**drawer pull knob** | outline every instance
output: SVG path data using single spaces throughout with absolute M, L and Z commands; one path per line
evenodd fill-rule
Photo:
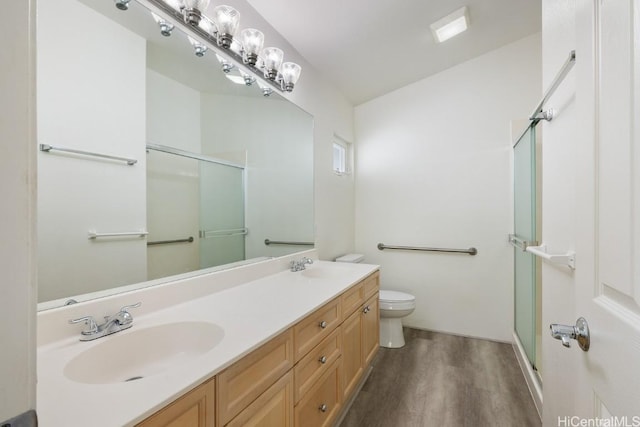
M 328 361 L 327 360 L 326 356 L 322 356 L 321 358 L 320 356 L 319 362 L 323 364 L 324 364 Z
M 322 404 L 321 406 L 320 404 L 319 410 L 322 412 L 326 412 L 328 408 L 326 404 Z
M 326 321 L 322 321 L 319 323 L 319 327 L 323 329 L 327 327 L 327 323 Z
M 363 309 L 363 313 L 366 314 L 370 311 L 370 307 L 368 306 L 367 306 Z

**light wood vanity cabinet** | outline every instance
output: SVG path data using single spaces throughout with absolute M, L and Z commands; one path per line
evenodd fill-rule
M 214 427 L 260 426 L 265 427 L 327 427 L 332 425 L 342 410 L 343 403 L 351 398 L 363 375 L 378 350 L 379 332 L 378 290 L 379 273 L 375 272 L 303 319 L 283 333 L 241 359 L 204 384 L 183 396 L 139 425 L 143 427 Z
M 197 387 L 176 400 L 150 417 L 139 423 L 136 427 L 215 427 L 215 377 L 205 383 Z

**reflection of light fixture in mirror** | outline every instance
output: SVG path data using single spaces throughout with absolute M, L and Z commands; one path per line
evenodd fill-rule
M 258 85 L 264 97 L 268 97 L 273 93 L 273 89 L 270 87 L 258 81 Z
M 245 83 L 245 79 L 241 76 L 233 74 L 226 74 L 225 77 L 234 83 L 244 85 Z
M 301 71 L 301 67 L 297 64 L 290 62 L 286 62 L 281 65 L 280 72 L 281 83 L 282 87 L 285 91 L 290 92 L 293 90 L 295 84 L 299 78 Z
M 243 79 L 243 81 L 246 86 L 250 86 L 254 83 L 256 82 L 256 78 L 241 70 L 240 69 L 240 73 Z
M 216 54 L 216 57 L 220 63 L 222 67 L 222 71 L 225 73 L 229 73 L 234 67 L 234 65 L 220 55 Z
M 464 6 L 430 25 L 434 37 L 437 42 L 442 42 L 451 38 L 459 34 L 467 29 L 469 24 L 468 11 L 467 7 Z
M 192 45 L 193 46 L 195 51 L 195 55 L 199 57 L 203 57 L 208 48 L 207 47 L 207 46 L 201 43 L 189 36 L 188 37 L 189 41 Z
M 202 11 L 208 7 L 210 0 L 184 0 L 184 10 L 183 8 L 184 18 L 185 22 L 193 26 L 198 26 L 201 20 L 202 16 Z
M 166 37 L 170 36 L 173 29 L 174 29 L 174 25 L 173 25 L 154 13 L 152 13 L 152 15 L 157 24 L 159 25 L 161 34 Z
M 218 45 L 226 49 L 229 49 L 239 25 L 240 13 L 235 9 L 226 5 L 221 5 L 214 8 L 214 13 L 213 20 L 217 29 L 217 41 Z
M 250 65 L 255 66 L 258 59 L 258 55 L 264 44 L 264 35 L 260 30 L 249 28 L 241 31 L 240 35 L 242 47 L 243 60 Z
M 269 47 L 262 50 L 262 58 L 264 62 L 264 76 L 270 80 L 275 80 L 278 74 L 278 71 L 282 63 L 283 59 L 283 52 L 281 49 L 274 47 Z
M 119 9 L 125 11 L 123 10 L 128 10 L 129 7 L 128 2 L 129 4 L 130 0 L 115 0 L 115 6 Z

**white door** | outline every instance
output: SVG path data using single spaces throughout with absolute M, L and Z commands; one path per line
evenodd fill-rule
M 578 0 L 576 4 L 577 76 L 576 102 L 580 118 L 576 135 L 579 143 L 576 158 L 577 219 L 576 230 L 575 315 L 585 317 L 590 327 L 591 339 L 590 349 L 583 353 L 573 344 L 571 351 L 580 352 L 575 372 L 566 372 L 566 380 L 574 384 L 576 414 L 566 414 L 584 418 L 607 418 L 614 416 L 620 424 L 587 424 L 640 426 L 640 0 Z

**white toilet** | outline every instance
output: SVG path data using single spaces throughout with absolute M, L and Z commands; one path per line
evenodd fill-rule
M 415 308 L 415 297 L 410 294 L 402 292 L 381 289 L 379 293 L 380 323 L 380 346 L 388 348 L 399 348 L 405 345 L 401 319 L 407 316 L 413 312 Z M 364 255 L 358 254 L 349 254 L 336 258 L 335 262 L 342 262 L 359 263 L 364 259 Z

